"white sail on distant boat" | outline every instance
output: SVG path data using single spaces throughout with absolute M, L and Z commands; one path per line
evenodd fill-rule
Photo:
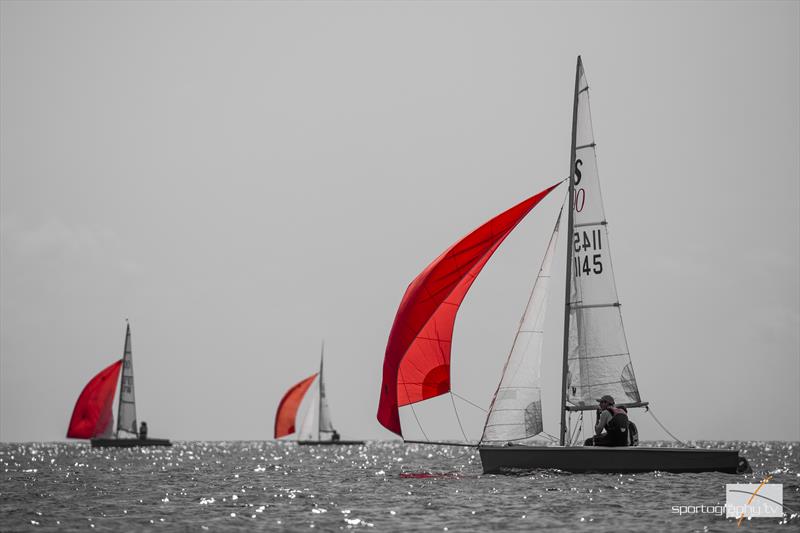
M 116 435 L 118 439 L 121 432 L 138 437 L 138 430 L 136 418 L 136 411 L 132 355 L 132 343 L 129 323 L 126 332 L 120 387 L 120 395 L 118 409 L 118 418 Z
M 287 391 L 279 404 L 276 415 L 275 434 L 276 439 L 295 433 L 295 418 L 302 402 L 306 401 L 307 407 L 298 432 L 297 442 L 301 445 L 323 444 L 344 445 L 364 444 L 364 441 L 348 440 L 342 440 L 333 426 L 325 389 L 323 366 L 324 362 L 324 343 L 323 341 L 320 358 L 320 368 L 318 372 L 296 384 Z
M 552 261 L 558 236 L 561 214 L 557 221 L 487 417 L 479 448 L 484 473 L 521 469 L 552 468 L 575 472 L 640 472 L 647 471 L 692 472 L 715 471 L 738 473 L 750 470 L 747 461 L 735 450 L 676 448 L 576 446 L 580 439 L 581 422 L 571 431 L 568 415 L 575 412 L 582 423 L 584 411 L 597 409 L 597 397 L 612 395 L 618 407 L 646 407 L 638 388 L 625 335 L 610 257 L 607 223 L 599 184 L 589 102 L 589 88 L 581 60 L 578 56 L 575 83 L 568 207 L 564 327 L 563 339 L 559 446 L 536 446 L 534 439 L 543 433 L 540 370 L 544 319 Z M 402 436 L 399 408 L 450 392 L 450 354 L 455 316 L 473 281 L 496 249 L 523 218 L 559 184 L 554 185 L 489 220 L 446 250 L 411 282 L 401 302 L 387 343 L 377 420 L 388 429 Z
M 338 435 L 332 424 L 330 410 L 325 392 L 323 367 L 324 353 L 324 342 L 320 359 L 320 369 L 317 378 L 311 386 L 306 394 L 309 400 L 307 409 L 303 419 L 298 437 L 298 442 L 318 442 L 324 440 L 332 440 L 334 435 Z

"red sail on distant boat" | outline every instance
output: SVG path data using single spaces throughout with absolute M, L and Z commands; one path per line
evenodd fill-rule
M 112 408 L 117 382 L 122 364 L 122 360 L 118 360 L 103 370 L 90 380 L 81 393 L 74 408 L 67 434 L 68 438 L 88 439 L 103 435 L 109 431 L 113 422 Z
M 398 408 L 450 392 L 450 353 L 454 321 L 459 307 L 472 284 L 488 260 L 503 241 L 525 216 L 559 184 L 555 184 L 496 216 L 454 244 L 430 264 L 411 282 L 399 306 L 389 337 L 385 354 L 382 386 L 377 418 L 382 425 L 398 435 L 402 435 Z
M 295 426 L 295 420 L 298 409 L 306 392 L 318 374 L 314 374 L 291 387 L 282 398 L 279 404 L 275 419 L 274 438 L 278 438 L 292 434 L 296 431 Z

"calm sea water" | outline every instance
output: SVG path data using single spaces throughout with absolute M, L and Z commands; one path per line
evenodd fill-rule
M 578 475 L 555 472 L 539 472 L 513 476 L 482 475 L 478 453 L 469 448 L 372 442 L 363 446 L 319 447 L 271 442 L 178 442 L 171 448 L 121 449 L 91 449 L 87 444 L 63 443 L 0 444 L 0 531 L 82 530 L 117 531 L 347 530 L 442 531 L 530 530 L 544 528 L 559 531 L 742 531 L 800 530 L 800 448 L 799 443 L 696 443 L 700 445 L 741 448 L 755 471 L 749 475 L 697 474 Z M 785 517 L 745 520 L 738 530 L 735 520 L 712 514 L 673 514 L 672 505 L 712 506 L 725 504 L 725 483 L 757 483 L 768 474 L 774 476 L 770 483 L 783 483 Z

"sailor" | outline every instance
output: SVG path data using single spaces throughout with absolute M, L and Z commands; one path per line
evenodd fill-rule
M 585 445 L 590 446 L 629 446 L 629 434 L 628 430 L 629 424 L 627 413 L 625 409 L 615 407 L 615 402 L 612 396 L 608 395 L 604 395 L 599 399 L 598 414 L 594 437 L 586 440 Z
M 142 440 L 147 440 L 147 436 L 148 430 L 147 423 L 143 420 L 140 425 L 139 432 L 139 439 Z
M 331 439 L 332 441 L 337 442 L 340 440 L 340 436 L 338 432 L 335 430 L 333 430 L 333 433 Z

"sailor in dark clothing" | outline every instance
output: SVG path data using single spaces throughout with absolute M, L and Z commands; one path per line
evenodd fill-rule
M 331 439 L 332 441 L 337 442 L 340 440 L 340 436 L 336 430 L 334 430 Z
M 629 446 L 629 424 L 627 411 L 622 408 L 615 407 L 613 398 L 609 395 L 605 395 L 596 401 L 599 402 L 597 422 L 595 428 L 595 437 L 586 440 L 585 446 Z
M 139 432 L 139 439 L 142 440 L 147 440 L 148 429 L 146 421 L 142 421 L 140 425 Z

